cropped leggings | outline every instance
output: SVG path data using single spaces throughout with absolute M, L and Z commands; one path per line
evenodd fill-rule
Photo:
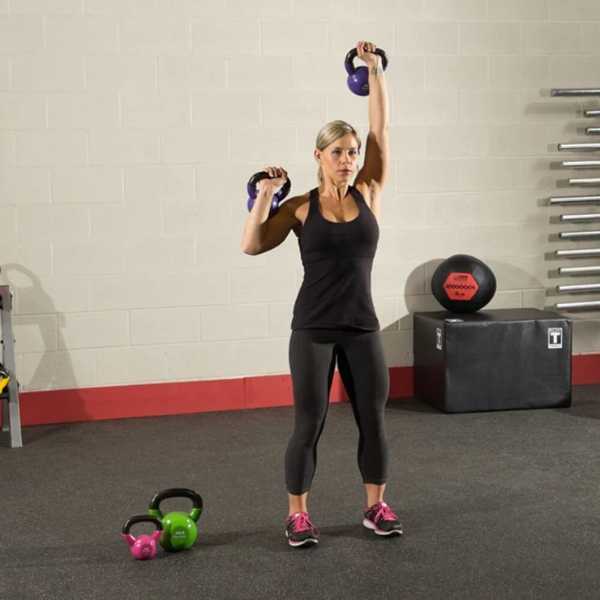
M 358 466 L 364 483 L 381 484 L 386 483 L 388 455 L 384 431 L 384 412 L 389 390 L 389 377 L 379 332 L 367 332 L 313 329 L 309 330 L 293 330 L 290 341 L 289 356 L 293 386 L 295 414 L 294 429 L 288 445 L 285 457 L 286 486 L 289 494 L 300 495 L 310 489 L 317 463 L 317 446 L 327 415 L 330 388 L 336 363 L 349 398 L 359 433 L 358 454 Z

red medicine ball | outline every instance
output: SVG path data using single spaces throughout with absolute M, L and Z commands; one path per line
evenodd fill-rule
M 458 254 L 445 259 L 436 269 L 432 278 L 431 287 L 433 295 L 443 307 L 452 312 L 461 313 L 475 312 L 490 302 L 496 292 L 496 279 L 491 269 L 480 260 L 472 256 L 463 254 Z

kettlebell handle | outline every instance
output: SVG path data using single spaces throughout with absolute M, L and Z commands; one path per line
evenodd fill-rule
M 183 488 L 170 488 L 159 492 L 154 496 L 150 504 L 149 509 L 162 517 L 162 513 L 160 510 L 160 502 L 169 498 L 181 497 L 190 499 L 192 502 L 194 507 L 190 516 L 192 520 L 197 521 L 203 509 L 203 501 L 200 495 L 191 489 Z
M 265 171 L 259 171 L 250 178 L 247 184 L 247 191 L 249 198 L 256 199 L 258 194 L 257 185 L 258 182 L 264 179 L 271 179 L 270 175 Z M 282 188 L 275 194 L 280 204 L 289 193 L 291 186 L 291 181 L 288 176 Z
M 347 54 L 345 58 L 345 67 L 348 75 L 353 75 L 357 69 L 354 65 L 354 59 L 358 56 L 358 52 L 356 48 L 352 48 Z M 386 70 L 388 65 L 388 60 L 386 54 L 384 50 L 380 48 L 376 48 L 374 54 L 381 56 L 383 69 Z
M 122 527 L 122 533 L 125 535 L 129 535 L 131 527 L 137 523 L 146 522 L 151 522 L 156 526 L 157 530 L 162 531 L 163 527 L 161 521 L 157 518 L 152 516 L 146 515 L 135 515 L 126 520 Z

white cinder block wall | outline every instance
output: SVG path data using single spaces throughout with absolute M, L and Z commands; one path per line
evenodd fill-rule
M 0 0 L 0 258 L 4 281 L 14 286 L 19 379 L 27 390 L 234 377 L 288 372 L 287 349 L 292 304 L 302 277 L 295 236 L 273 252 L 252 258 L 239 252 L 241 228 L 246 215 L 244 182 L 267 163 L 286 166 L 296 194 L 316 185 L 313 144 L 317 131 L 328 119 L 347 119 L 367 135 L 367 101 L 347 92 L 342 58 L 358 39 L 369 39 L 388 51 L 393 174 L 386 189 L 380 248 L 374 269 L 373 286 L 390 365 L 411 365 L 411 311 L 437 308 L 428 291 L 434 261 L 459 251 L 474 254 L 491 264 L 500 286 L 492 307 L 544 306 L 556 299 L 544 297 L 546 288 L 557 283 L 547 272 L 556 265 L 543 257 L 557 245 L 548 238 L 556 229 L 542 200 L 555 191 L 558 174 L 548 166 L 558 158 L 551 145 L 577 137 L 579 101 L 544 98 L 539 90 L 557 86 L 600 86 L 600 3 L 596 0 L 265 0 Z M 575 351 L 600 352 L 599 312 L 576 322 Z

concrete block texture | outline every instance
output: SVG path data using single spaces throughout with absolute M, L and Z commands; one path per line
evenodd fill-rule
M 325 122 L 340 118 L 353 124 L 363 140 L 362 163 L 369 129 L 369 99 L 352 95 L 346 87 L 345 53 L 360 40 L 371 40 L 388 53 L 390 165 L 382 200 L 379 246 L 372 273 L 372 292 L 389 366 L 412 365 L 412 311 L 439 309 L 430 289 L 432 273 L 441 260 L 454 253 L 472 254 L 487 262 L 496 274 L 499 289 L 489 308 L 548 306 L 558 299 L 545 292 L 562 281 L 556 274 L 559 261 L 548 256 L 556 248 L 557 214 L 544 205 L 548 196 L 566 193 L 564 180 L 577 174 L 557 169 L 557 143 L 582 139 L 583 107 L 600 107 L 598 99 L 550 99 L 549 87 L 599 86 L 600 4 L 595 0 L 347 0 L 212 0 L 0 0 L 0 161 L 1 275 L 14 289 L 19 380 L 25 390 L 209 379 L 288 373 L 287 350 L 294 301 L 304 274 L 294 233 L 273 251 L 252 257 L 241 252 L 240 241 L 246 218 L 246 180 L 267 165 L 284 166 L 292 179 L 292 197 L 317 186 L 314 142 Z M 585 326 L 585 313 L 574 330 L 576 353 L 600 352 L 599 337 Z

